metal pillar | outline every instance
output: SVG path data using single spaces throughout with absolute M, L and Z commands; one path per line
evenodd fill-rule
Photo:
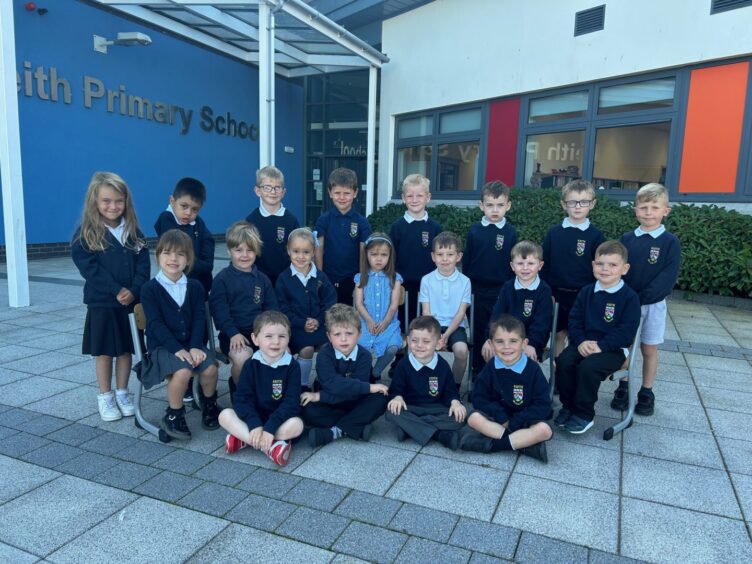
M 9 306 L 14 307 L 24 307 L 30 304 L 27 260 L 26 253 L 26 238 L 23 191 L 18 103 L 16 88 L 16 58 L 13 10 L 14 3 L 2 1 L 0 5 L 0 81 L 0 128 L 0 177 L 2 184 L 3 209 L 9 296 Z
M 373 65 L 369 67 L 369 87 L 368 110 L 367 139 L 366 185 L 366 216 L 372 214 L 374 210 L 375 182 L 375 176 L 376 110 L 377 82 L 378 76 L 377 71 L 377 67 Z
M 259 152 L 259 166 L 262 167 L 274 164 L 275 156 L 274 152 L 275 136 L 274 65 L 274 16 L 269 5 L 264 1 L 259 4 Z

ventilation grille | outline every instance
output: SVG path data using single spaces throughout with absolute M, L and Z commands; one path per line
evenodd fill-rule
M 575 13 L 575 23 L 574 36 L 577 36 L 605 29 L 604 28 L 605 12 L 605 4 L 597 7 L 592 8 Z
M 723 12 L 739 8 L 745 7 L 752 6 L 752 0 L 711 0 L 711 14 Z

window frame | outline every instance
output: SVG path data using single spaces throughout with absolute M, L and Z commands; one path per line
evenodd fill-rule
M 449 106 L 423 111 L 396 115 L 394 123 L 394 135 L 395 139 L 393 153 L 394 157 L 392 198 L 401 199 L 401 184 L 404 179 L 398 177 L 399 159 L 399 151 L 402 149 L 427 145 L 431 147 L 431 158 L 427 176 L 431 182 L 431 188 L 432 196 L 437 199 L 468 200 L 476 199 L 485 179 L 488 136 L 489 103 L 485 101 L 475 103 Z M 475 184 L 471 190 L 452 190 L 438 191 L 439 176 L 438 171 L 438 146 L 446 144 L 478 141 L 478 173 L 475 179 Z M 439 132 L 442 115 L 461 111 L 480 109 L 480 129 L 441 134 Z M 400 121 L 421 117 L 432 117 L 432 130 L 430 134 L 403 139 L 399 138 Z

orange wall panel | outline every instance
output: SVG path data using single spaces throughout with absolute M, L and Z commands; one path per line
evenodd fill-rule
M 749 67 L 749 63 L 745 62 L 693 70 L 691 74 L 679 187 L 680 193 L 735 193 Z

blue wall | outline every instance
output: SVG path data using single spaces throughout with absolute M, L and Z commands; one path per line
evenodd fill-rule
M 139 219 L 145 234 L 152 236 L 154 220 L 163 209 L 178 177 L 193 176 L 207 184 L 208 199 L 200 214 L 214 233 L 221 233 L 234 221 L 243 217 L 259 203 L 252 190 L 258 165 L 258 142 L 205 131 L 202 127 L 201 107 L 210 106 L 215 117 L 229 112 L 234 120 L 258 125 L 258 69 L 86 4 L 67 0 L 49 3 L 49 12 L 43 16 L 24 10 L 22 2 L 14 2 L 17 58 L 17 71 L 21 73 L 19 104 L 27 236 L 28 244 L 69 241 L 80 213 L 88 181 L 95 170 L 108 170 L 120 174 L 132 189 Z M 288 190 L 285 205 L 300 218 L 302 214 L 304 101 L 302 85 L 278 78 L 276 84 L 277 111 L 276 164 L 285 173 Z M 91 100 L 91 108 L 84 108 L 84 76 L 101 80 L 105 89 L 118 91 L 123 84 L 126 95 L 134 95 L 193 111 L 188 132 L 181 135 L 182 121 L 176 114 L 173 126 L 119 114 L 116 97 L 114 113 L 107 112 L 107 96 Z M 71 104 L 64 103 L 62 86 L 58 88 L 58 102 L 40 99 L 34 78 L 32 96 L 25 95 L 24 61 L 30 62 L 32 73 L 41 66 L 48 77 L 52 66 L 70 84 Z M 147 47 L 110 46 L 106 55 L 93 51 L 93 34 L 111 38 L 122 31 L 140 31 L 149 35 L 153 43 Z M 295 154 L 283 153 L 284 145 L 295 147 Z

